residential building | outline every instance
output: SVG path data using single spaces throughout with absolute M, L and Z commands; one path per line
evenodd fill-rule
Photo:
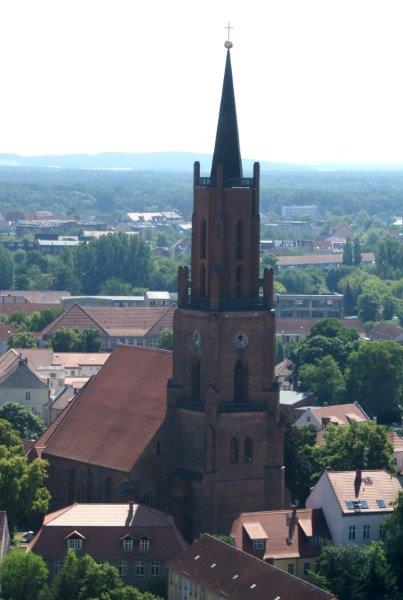
M 51 574 L 61 571 L 67 550 L 73 548 L 78 555 L 90 554 L 97 561 L 106 562 L 116 567 L 125 583 L 142 589 L 158 582 L 164 583 L 166 579 L 166 564 L 188 546 L 178 531 L 172 518 L 168 515 L 144 505 L 140 505 L 130 502 L 122 504 L 73 504 L 53 513 L 46 515 L 41 529 L 30 544 L 29 550 L 43 557 L 47 563 Z
M 296 319 L 303 318 L 326 318 L 330 317 L 337 318 L 342 318 L 343 314 L 343 294 L 314 294 L 310 295 L 302 294 L 276 294 L 275 296 L 276 313 L 278 318 L 292 318 Z
M 44 418 L 45 422 L 49 425 L 53 423 L 61 414 L 66 408 L 83 386 L 78 387 L 68 384 L 64 384 L 57 394 L 52 398 L 50 399 L 48 409 Z
M 398 479 L 384 470 L 373 470 L 339 471 L 326 470 L 312 490 L 306 501 L 306 508 L 322 508 L 333 542 L 337 544 L 353 544 L 362 545 L 378 540 L 383 539 L 385 518 L 393 511 L 393 505 L 401 488 Z
M 172 329 L 174 306 L 154 307 L 141 308 L 137 307 L 83 307 L 75 303 L 43 330 L 42 335 L 44 341 L 50 339 L 58 329 L 63 328 L 94 329 L 100 332 L 102 343 L 101 350 L 109 351 L 120 344 L 125 344 L 152 347 L 156 347 L 161 331 L 165 329 Z
M 59 305 L 62 297 L 70 296 L 69 291 L 60 291 L 48 290 L 44 291 L 32 290 L 0 290 L 0 305 L 12 303 L 20 305 L 21 304 L 28 303 L 37 305 L 44 304 L 46 308 L 49 305 Z
M 290 359 L 287 358 L 275 365 L 275 376 L 281 387 L 281 391 L 288 390 L 293 390 L 292 375 L 292 363 Z
M 134 226 L 141 225 L 155 226 L 160 225 L 180 225 L 184 223 L 184 219 L 182 215 L 174 211 L 163 211 L 159 212 L 127 212 L 124 221 Z
M 333 595 L 313 585 L 240 550 L 209 535 L 203 535 L 169 564 L 168 579 L 168 600 L 189 600 L 193 598 L 203 600 L 222 600 L 226 598 L 234 600 L 336 600 Z
M 349 425 L 353 422 L 364 422 L 370 420 L 368 416 L 358 403 L 354 403 L 326 406 L 311 406 L 299 408 L 300 415 L 298 419 L 295 423 L 295 427 L 301 427 L 307 425 L 314 425 L 319 430 L 324 429 L 328 424 L 343 425 Z
M 334 253 L 332 254 L 316 254 L 287 256 L 278 256 L 277 263 L 279 269 L 292 268 L 313 268 L 321 270 L 328 270 L 332 268 L 343 264 L 343 253 Z M 368 252 L 362 252 L 362 264 L 375 264 L 375 257 L 374 253 Z
M 30 408 L 37 414 L 42 415 L 44 410 L 48 403 L 50 394 L 50 390 L 47 384 L 35 371 L 29 364 L 28 360 L 13 350 L 11 349 L 0 356 L 0 406 L 8 402 L 14 402 L 19 403 Z
M 375 341 L 389 340 L 394 342 L 403 344 L 403 328 L 397 325 L 392 325 L 384 322 L 380 322 L 369 331 L 367 335 L 370 340 Z
M 11 542 L 6 511 L 0 511 L 0 563 L 9 550 Z
M 147 291 L 145 295 L 133 296 L 71 296 L 61 299 L 62 306 L 66 309 L 76 303 L 82 306 L 103 307 L 135 307 L 158 306 L 171 306 L 177 301 L 177 294 L 165 291 Z
M 331 538 L 321 509 L 297 509 L 293 506 L 290 510 L 268 511 L 249 513 L 243 513 L 234 521 L 231 532 L 236 547 L 289 573 L 302 578 L 306 577 L 309 570 L 313 570 L 316 559 L 319 555 L 323 544 Z
M 294 341 L 298 341 L 304 338 L 311 330 L 314 325 L 320 322 L 321 319 L 315 318 L 300 318 L 296 319 L 290 318 L 277 318 L 276 337 L 279 339 L 286 345 Z M 365 338 L 366 334 L 365 330 L 362 324 L 359 322 L 357 317 L 344 317 L 341 321 L 346 327 L 355 329 L 361 338 Z
M 293 220 L 298 219 L 302 217 L 309 217 L 309 219 L 313 221 L 318 218 L 318 209 L 316 205 L 289 205 L 287 206 L 282 206 L 282 218 L 286 220 Z

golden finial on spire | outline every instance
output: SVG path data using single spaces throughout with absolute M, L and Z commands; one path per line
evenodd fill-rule
M 228 22 L 228 25 L 224 28 L 227 29 L 227 39 L 224 44 L 225 48 L 230 49 L 233 47 L 233 43 L 230 40 L 230 30 L 234 28 L 231 25 L 230 27 L 230 22 Z

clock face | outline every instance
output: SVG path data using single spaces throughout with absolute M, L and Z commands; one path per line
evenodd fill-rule
M 192 342 L 195 348 L 196 348 L 200 347 L 201 343 L 201 335 L 199 331 L 198 330 L 194 330 L 192 334 Z
M 234 343 L 236 348 L 239 349 L 243 349 L 247 346 L 248 342 L 248 337 L 246 333 L 244 332 L 239 332 L 235 335 L 234 339 Z

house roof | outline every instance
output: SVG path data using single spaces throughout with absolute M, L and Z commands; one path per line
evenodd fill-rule
M 60 304 L 61 297 L 70 296 L 70 292 L 66 291 L 58 291 L 48 290 L 44 291 L 32 290 L 0 290 L 0 298 L 3 296 L 12 296 L 17 297 L 17 296 L 25 298 L 28 303 L 39 304 Z
M 37 450 L 47 456 L 56 456 L 127 472 L 131 470 L 136 461 L 163 423 L 166 410 L 166 382 L 172 375 L 172 355 L 170 351 L 128 346 L 118 346 L 98 373 L 79 392 L 56 421 L 51 425 L 52 431 L 43 435 L 36 444 Z
M 351 424 L 352 421 L 357 422 L 362 422 L 370 420 L 368 416 L 358 403 L 354 402 L 355 403 L 325 406 L 316 406 L 310 407 L 311 412 L 317 417 L 320 422 L 323 419 L 330 419 L 330 422 L 341 424 Z
M 4 323 L 0 323 L 0 340 L 2 341 L 6 341 L 8 340 L 10 336 L 14 334 L 16 330 L 15 326 L 10 324 Z
M 53 352 L 52 365 L 61 365 L 67 368 L 72 369 L 76 368 L 77 369 L 81 366 L 102 366 L 111 355 L 108 353 L 86 353 L 64 352 Z
M 286 335 L 304 335 L 308 334 L 314 325 L 324 319 L 314 318 L 302 318 L 298 319 L 288 318 L 278 318 L 276 321 L 276 330 L 277 334 Z M 346 327 L 355 329 L 358 333 L 364 335 L 366 330 L 364 328 L 357 318 L 342 318 L 341 321 Z
M 129 536 L 136 542 L 146 536 L 150 541 L 150 548 L 147 552 L 147 557 L 156 557 L 168 560 L 174 557 L 184 550 L 187 546 L 176 527 L 172 517 L 161 512 L 146 506 L 126 503 L 122 504 L 94 504 L 74 504 L 49 514 L 45 516 L 43 526 L 30 545 L 30 550 L 45 556 L 63 556 L 66 551 L 66 539 L 74 534 L 84 540 L 84 551 L 94 556 L 117 556 L 124 555 L 127 559 L 128 553 L 123 548 L 122 539 Z
M 66 310 L 66 312 L 51 323 L 41 332 L 43 336 L 51 335 L 53 332 L 62 327 L 75 327 L 79 329 L 94 328 L 99 330 L 110 336 L 143 336 L 150 332 L 161 323 L 161 328 L 172 328 L 174 307 L 173 306 L 155 307 L 83 307 L 75 303 Z
M 272 560 L 285 558 L 308 557 L 306 558 L 317 556 L 320 552 L 320 546 L 310 544 L 307 538 L 313 536 L 331 539 L 324 516 L 321 509 L 300 509 L 294 512 L 290 509 L 249 513 L 242 513 L 233 523 L 231 535 L 235 540 L 236 548 L 244 549 L 244 530 L 250 539 L 266 539 L 266 551 L 263 559 Z M 255 530 L 258 524 L 261 531 Z
M 275 376 L 286 376 L 290 374 L 291 374 L 292 368 L 292 361 L 287 358 L 275 365 Z
M 9 315 L 15 312 L 23 312 L 28 315 L 30 315 L 35 312 L 49 308 L 61 308 L 60 303 L 32 303 L 28 302 L 22 303 L 12 303 L 6 302 L 4 303 L 0 302 L 0 314 L 4 314 Z
M 398 343 L 403 343 L 403 328 L 397 325 L 393 325 L 381 322 L 368 332 L 368 337 L 372 340 L 377 341 L 386 340 L 390 340 L 394 341 Z
M 186 550 L 170 563 L 170 569 L 216 594 L 220 597 L 241 600 L 273 600 L 277 598 L 284 600 L 329 600 L 335 597 L 332 594 L 308 583 L 238 549 L 208 535 L 204 534 Z
M 401 489 L 400 483 L 396 477 L 392 476 L 385 470 L 340 471 L 336 471 L 326 470 L 322 476 L 328 479 L 343 514 L 351 514 L 355 512 L 354 509 L 348 508 L 346 502 L 362 500 L 367 502 L 368 508 L 362 509 L 362 513 L 375 512 L 391 512 L 392 508 L 391 504 L 396 500 L 398 493 Z M 379 506 L 378 500 L 383 500 L 384 506 Z
M 0 356 L 0 384 L 2 387 L 13 388 L 47 388 L 45 381 L 32 369 L 27 360 L 23 358 L 16 352 L 12 348 Z
M 76 389 L 71 384 L 69 385 L 65 384 L 60 390 L 52 402 L 51 409 L 60 411 L 65 409 L 74 397 L 76 393 Z
M 50 348 L 14 348 L 12 349 L 24 359 L 27 359 L 31 367 L 35 369 L 41 367 L 45 366 L 49 366 L 52 364 L 53 354 L 53 350 Z
M 343 259 L 343 253 L 334 253 L 332 254 L 312 254 L 288 256 L 277 256 L 277 264 L 280 266 L 291 266 L 296 265 L 300 266 L 314 264 L 312 265 L 319 264 L 317 265 L 326 264 L 341 264 Z M 375 262 L 375 257 L 374 253 L 368 252 L 364 252 L 362 255 L 362 262 Z

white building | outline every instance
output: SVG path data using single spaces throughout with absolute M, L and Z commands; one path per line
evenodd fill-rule
M 325 428 L 328 424 L 343 425 L 349 425 L 353 422 L 364 422 L 369 420 L 368 416 L 357 402 L 347 404 L 324 406 L 311 406 L 299 408 L 301 415 L 295 423 L 296 428 L 312 424 L 319 430 Z
M 332 471 L 326 469 L 306 500 L 306 508 L 322 508 L 334 544 L 352 544 L 363 545 L 383 538 L 385 518 L 393 511 L 392 503 L 396 500 L 401 487 L 397 478 L 382 470 Z

